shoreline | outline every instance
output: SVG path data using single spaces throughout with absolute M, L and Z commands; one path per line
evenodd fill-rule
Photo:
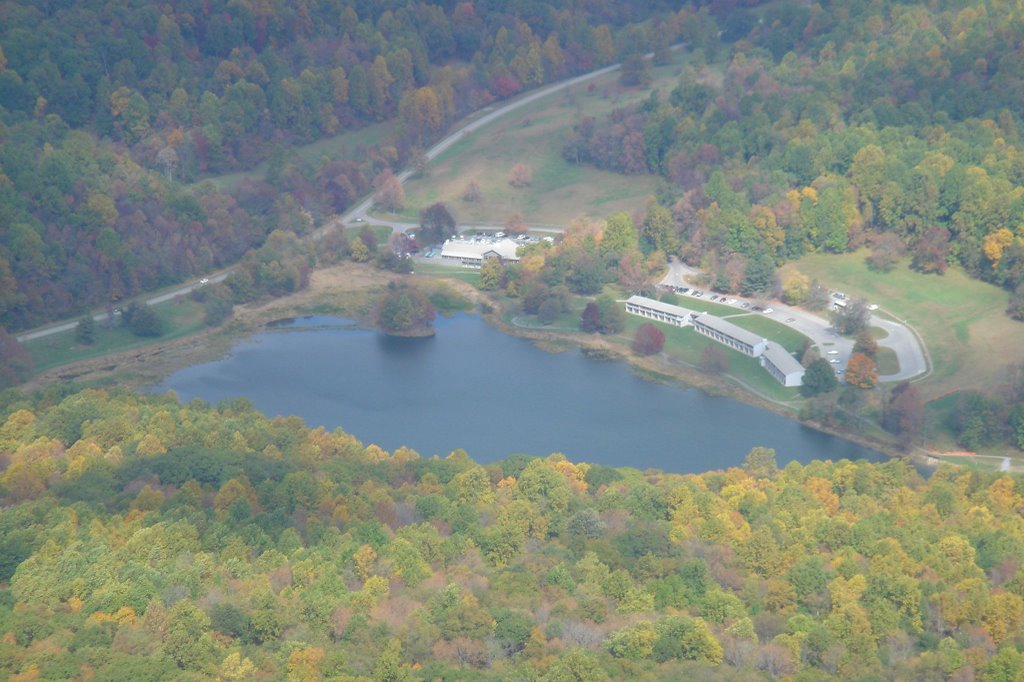
M 43 372 L 19 387 L 28 391 L 40 389 L 55 383 L 75 381 L 100 388 L 113 387 L 140 390 L 151 387 L 179 369 L 224 357 L 238 343 L 264 330 L 269 323 L 279 319 L 316 314 L 345 315 L 366 326 L 370 309 L 368 295 L 395 279 L 395 275 L 369 266 L 347 263 L 315 271 L 308 289 L 280 298 L 239 306 L 234 316 L 223 325 L 185 337 L 136 349 L 67 364 Z M 515 326 L 502 320 L 502 305 L 460 279 L 432 276 L 406 275 L 413 280 L 442 282 L 471 301 L 484 321 L 504 334 L 526 339 L 542 347 L 557 348 L 572 347 L 586 353 L 599 353 L 629 364 L 632 371 L 648 381 L 671 383 L 686 388 L 696 388 L 708 394 L 727 397 L 796 421 L 815 430 L 877 451 L 891 458 L 905 459 L 917 467 L 935 468 L 935 460 L 916 451 L 904 452 L 889 444 L 819 424 L 799 420 L 794 412 L 739 386 L 730 378 L 719 378 L 698 370 L 669 363 L 659 356 L 639 357 L 602 336 L 585 336 L 552 330 L 539 330 Z

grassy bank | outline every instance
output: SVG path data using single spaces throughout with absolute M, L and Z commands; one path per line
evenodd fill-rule
M 909 269 L 904 262 L 890 273 L 879 273 L 869 270 L 865 263 L 866 250 L 854 253 L 838 255 L 812 254 L 784 267 L 783 272 L 794 268 L 825 286 L 867 299 L 897 319 L 914 327 L 924 340 L 932 359 L 933 371 L 919 386 L 926 397 L 933 398 L 956 390 L 989 388 L 1000 381 L 1008 366 L 1024 362 L 1024 325 L 1007 317 L 1005 311 L 1009 294 L 995 286 L 971 279 L 960 268 L 951 268 L 942 276 L 920 274 Z
M 30 341 L 24 344 L 33 358 L 36 371 L 41 372 L 77 361 L 90 359 L 139 348 L 191 335 L 203 329 L 204 308 L 186 296 L 152 306 L 165 324 L 165 332 L 161 336 L 153 338 L 138 337 L 116 320 L 114 326 L 98 321 L 95 326 L 95 342 L 88 345 L 78 343 L 75 339 L 76 330 L 74 329 Z

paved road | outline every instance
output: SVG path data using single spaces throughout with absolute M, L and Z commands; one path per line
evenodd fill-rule
M 428 160 L 432 160 L 463 138 L 511 112 L 546 96 L 622 68 L 619 63 L 536 90 L 483 115 L 460 127 L 429 149 L 425 154 Z M 315 230 L 311 238 L 319 239 L 328 231 L 342 224 L 352 225 L 370 221 L 377 225 L 386 225 L 399 232 L 405 232 L 420 227 L 415 223 L 397 222 L 370 217 L 368 212 L 374 203 L 372 194 L 340 217 Z M 27 332 L 17 337 L 18 342 L 29 341 L 72 329 L 78 324 L 76 320 Z M 147 304 L 159 303 L 190 292 L 201 285 L 196 282 L 146 300 Z M 459 224 L 457 230 L 476 229 L 495 231 L 504 230 L 504 225 Z M 529 229 L 534 232 L 561 233 L 564 229 L 557 226 L 528 224 Z M 234 268 L 230 268 L 220 273 L 209 277 L 210 282 L 221 282 Z M 402 183 L 413 174 L 413 169 L 406 169 L 396 176 Z M 107 312 L 93 315 L 94 320 L 101 322 L 108 320 Z M 678 45 L 672 49 L 680 49 Z
M 434 159 L 452 146 L 472 133 L 513 111 L 559 91 L 588 81 L 621 68 L 621 64 L 615 64 L 544 87 L 520 97 L 469 122 L 457 129 L 426 151 L 424 155 L 428 161 Z M 386 225 L 396 231 L 405 232 L 418 227 L 418 224 L 384 220 L 370 216 L 369 212 L 374 202 L 372 194 L 323 229 L 330 229 L 339 224 L 350 225 L 371 221 L 375 224 Z M 538 232 L 560 233 L 565 230 L 557 226 L 527 224 L 531 231 Z M 466 229 L 503 230 L 503 226 L 493 225 L 461 224 L 456 227 L 460 232 Z M 399 181 L 404 183 L 415 171 L 409 167 L 396 176 Z M 683 44 L 672 45 L 673 50 L 681 49 Z
M 772 301 L 769 306 L 775 311 L 769 315 L 778 322 L 786 324 L 807 336 L 815 343 L 823 357 L 840 360 L 834 368 L 845 370 L 854 345 L 854 341 L 838 334 L 827 319 L 808 311 L 778 302 Z M 880 382 L 897 382 L 917 377 L 926 373 L 929 366 L 924 350 L 916 335 L 907 326 L 873 315 L 869 324 L 885 329 L 889 336 L 878 341 L 879 346 L 892 349 L 897 356 L 900 368 L 898 373 L 879 377 Z M 669 265 L 669 270 L 660 283 L 667 286 L 691 287 L 702 272 L 673 258 Z M 760 313 L 749 313 L 738 306 L 745 301 L 755 305 L 753 300 L 729 296 L 737 301 L 737 314 L 764 314 Z M 707 299 L 690 298 L 694 302 Z M 833 355 L 829 351 L 839 351 Z
M 35 330 L 16 337 L 18 341 L 22 343 L 73 329 L 77 326 L 79 320 L 75 320 Z M 198 281 L 174 289 L 144 300 L 145 304 L 152 305 L 164 302 L 189 293 L 198 288 L 205 285 Z M 229 274 L 230 270 L 208 277 L 208 283 L 222 282 Z M 110 317 L 107 312 L 93 314 L 93 319 L 98 322 L 106 322 Z

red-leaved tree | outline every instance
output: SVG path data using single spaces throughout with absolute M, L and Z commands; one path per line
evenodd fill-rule
M 651 323 L 643 323 L 637 328 L 632 345 L 633 351 L 639 355 L 651 355 L 659 353 L 663 349 L 665 338 L 664 334 L 658 327 Z

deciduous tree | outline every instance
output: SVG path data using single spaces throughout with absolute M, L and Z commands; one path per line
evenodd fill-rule
M 846 369 L 845 376 L 847 383 L 863 389 L 869 389 L 874 387 L 877 383 L 878 375 L 874 360 L 865 355 L 860 353 L 856 353 L 851 356 Z
M 634 352 L 640 355 L 651 355 L 659 353 L 663 349 L 665 340 L 664 334 L 658 327 L 651 323 L 643 323 L 637 329 L 635 333 L 632 348 Z

